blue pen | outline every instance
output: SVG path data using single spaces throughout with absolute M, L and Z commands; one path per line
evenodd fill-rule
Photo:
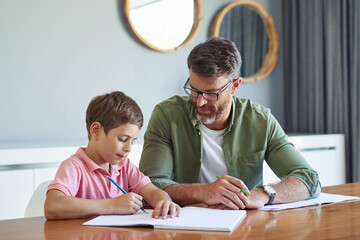
M 127 193 L 124 189 L 119 186 L 111 177 L 108 177 L 109 180 L 113 183 L 125 194 Z M 148 214 L 143 207 L 140 208 L 144 213 Z

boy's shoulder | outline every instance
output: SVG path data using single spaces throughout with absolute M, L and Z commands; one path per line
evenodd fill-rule
M 87 156 L 85 152 L 82 148 L 79 148 L 75 153 L 68 158 L 64 160 L 61 164 L 62 166 L 66 165 L 67 166 L 76 166 L 80 168 L 84 168 L 86 166 L 86 162 L 84 158 L 84 155 Z

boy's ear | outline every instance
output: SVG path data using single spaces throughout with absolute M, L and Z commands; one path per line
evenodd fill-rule
M 102 129 L 102 125 L 98 122 L 95 122 L 91 124 L 90 129 L 90 133 L 92 138 L 96 140 L 96 138 L 97 140 L 100 134 L 100 130 Z

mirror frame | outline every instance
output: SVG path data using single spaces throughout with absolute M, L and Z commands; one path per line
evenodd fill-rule
M 129 7 L 130 3 L 131 0 L 123 0 L 123 9 L 126 22 L 130 30 L 134 35 L 140 43 L 144 44 L 144 45 L 153 50 L 161 52 L 170 52 L 179 50 L 183 48 L 193 41 L 197 35 L 201 27 L 203 20 L 202 4 L 201 0 L 194 0 L 194 12 L 195 10 L 194 22 L 192 26 L 191 30 L 189 34 L 181 44 L 173 48 L 169 49 L 163 49 L 153 45 L 144 38 L 137 32 L 131 20 L 130 15 L 130 11 Z
M 265 26 L 269 41 L 268 47 L 268 51 L 266 55 L 263 63 L 260 69 L 254 74 L 246 78 L 242 78 L 242 81 L 248 83 L 258 81 L 264 78 L 271 73 L 275 66 L 277 62 L 279 55 L 279 46 L 278 35 L 276 27 L 273 19 L 264 9 L 260 4 L 250 1 L 236 1 L 227 5 L 220 10 L 216 16 L 211 27 L 210 36 L 219 36 L 220 29 L 223 19 L 228 12 L 233 8 L 239 5 L 243 5 L 248 7 L 254 10 L 259 13 L 263 22 Z

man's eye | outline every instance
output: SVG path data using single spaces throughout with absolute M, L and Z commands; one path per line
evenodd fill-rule
M 126 142 L 126 139 L 118 138 L 118 141 L 122 142 Z

